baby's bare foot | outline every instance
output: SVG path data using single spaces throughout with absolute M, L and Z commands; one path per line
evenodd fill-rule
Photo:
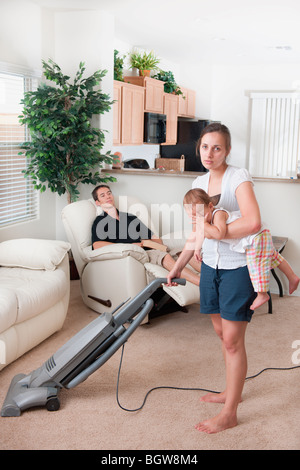
M 257 295 L 257 296 L 254 301 L 250 307 L 251 310 L 255 310 L 256 309 L 265 303 L 269 300 L 269 295 L 265 292 L 259 292 Z
M 289 294 L 292 294 L 298 287 L 300 280 L 300 278 L 296 275 L 292 278 L 294 279 L 290 279 L 289 284 Z

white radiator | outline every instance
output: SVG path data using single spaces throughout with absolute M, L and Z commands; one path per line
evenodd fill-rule
M 297 168 L 300 162 L 299 147 L 300 128 L 299 121 L 300 94 L 296 92 L 248 92 L 249 102 L 248 138 L 247 153 L 247 159 L 249 171 L 253 176 L 270 177 L 293 178 L 297 178 Z

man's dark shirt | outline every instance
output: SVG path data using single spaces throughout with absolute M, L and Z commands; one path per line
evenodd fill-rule
M 115 243 L 136 243 L 141 242 L 142 239 L 151 239 L 153 233 L 146 226 L 143 222 L 142 222 L 134 215 L 123 212 L 118 212 L 120 221 L 112 217 L 105 212 L 103 214 L 99 215 L 95 220 L 92 227 L 92 244 L 97 241 L 105 241 Z

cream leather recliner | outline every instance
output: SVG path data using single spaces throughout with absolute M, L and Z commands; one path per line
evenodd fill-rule
M 102 209 L 97 206 L 92 199 L 75 202 L 65 206 L 62 212 L 62 220 L 80 278 L 81 291 L 83 300 L 86 305 L 99 313 L 114 311 L 119 305 L 127 300 L 136 296 L 153 278 L 166 278 L 168 273 L 163 267 L 149 263 L 147 251 L 136 245 L 128 244 L 112 244 L 92 251 L 91 243 L 91 230 L 93 222 Z M 199 302 L 199 288 L 187 281 L 186 286 L 163 287 L 166 293 L 174 299 L 180 306 L 184 306 Z M 152 226 L 146 206 L 140 203 L 136 198 L 121 198 L 117 205 L 120 211 L 129 212 L 138 216 L 153 232 L 157 233 L 156 228 Z M 168 237 L 161 237 L 166 239 L 166 244 L 171 248 L 184 245 L 184 240 L 173 240 Z

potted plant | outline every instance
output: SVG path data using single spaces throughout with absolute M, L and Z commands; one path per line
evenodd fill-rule
M 98 86 L 107 71 L 97 71 L 88 78 L 83 78 L 85 67 L 81 61 L 73 82 L 69 81 L 70 77 L 63 74 L 59 66 L 50 59 L 48 64 L 43 60 L 43 69 L 45 78 L 53 82 L 56 86 L 44 83 L 40 85 L 36 91 L 26 92 L 23 101 L 23 114 L 19 117 L 22 124 L 27 125 L 31 135 L 31 140 L 20 145 L 25 150 L 25 154 L 28 159 L 27 169 L 22 171 L 26 177 L 31 177 L 35 188 L 43 193 L 46 189 L 46 183 L 52 192 L 56 192 L 60 195 L 67 193 L 68 203 L 77 200 L 80 194 L 78 189 L 79 183 L 96 185 L 100 182 L 116 181 L 116 179 L 108 175 L 100 175 L 99 170 L 103 163 L 112 163 L 114 159 L 110 151 L 104 154 L 100 153 L 105 141 L 104 133 L 101 129 L 92 127 L 91 120 L 92 116 L 102 114 L 108 111 L 112 104 L 108 95 L 102 93 Z
M 123 81 L 124 81 L 123 76 L 124 60 L 126 56 L 126 55 L 121 56 L 123 57 L 118 56 L 119 52 L 115 48 L 114 53 L 114 80 Z
M 170 71 L 164 71 L 160 69 L 153 77 L 154 78 L 159 80 L 164 81 L 164 91 L 167 93 L 172 93 L 178 95 L 183 95 L 183 94 L 180 88 L 175 81 L 174 74 Z M 183 98 L 185 99 L 184 95 Z
M 136 68 L 139 70 L 139 74 L 142 76 L 150 76 L 150 72 L 154 70 L 157 70 L 160 60 L 154 55 L 153 50 L 148 53 L 145 51 L 142 53 L 138 51 L 134 50 L 130 53 L 129 57 L 131 68 Z

